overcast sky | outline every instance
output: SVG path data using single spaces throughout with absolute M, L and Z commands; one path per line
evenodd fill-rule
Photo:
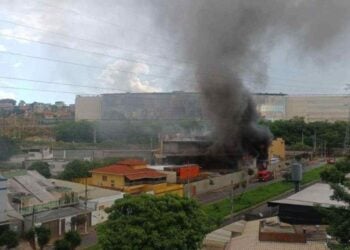
M 0 98 L 12 98 L 29 102 L 37 101 L 50 103 L 60 100 L 74 104 L 75 94 L 95 94 L 115 92 L 151 92 L 181 90 L 188 91 L 195 91 L 195 80 L 192 74 L 192 62 L 184 61 L 178 54 L 178 41 L 172 37 L 161 34 L 153 24 L 152 19 L 143 6 L 147 1 L 140 1 L 140 6 L 129 4 L 128 0 L 115 1 L 79 0 L 52 1 L 48 0 L 0 0 Z M 280 42 L 265 59 L 268 65 L 267 84 L 252 85 L 248 76 L 243 82 L 255 92 L 281 92 L 289 94 L 345 94 L 344 86 L 350 82 L 350 67 L 349 32 L 341 35 L 330 61 L 324 59 L 296 57 L 287 42 Z

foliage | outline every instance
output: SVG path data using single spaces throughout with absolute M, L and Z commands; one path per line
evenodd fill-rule
M 51 235 L 51 234 L 50 230 L 42 226 L 35 228 L 35 232 L 37 237 L 37 241 L 41 250 L 43 249 L 45 245 L 49 242 Z
M 0 236 L 0 247 L 2 246 L 6 246 L 8 248 L 12 248 L 16 247 L 19 243 L 19 237 L 17 233 L 11 230 L 6 230 L 2 232 Z
M 96 161 L 74 160 L 70 162 L 65 166 L 64 171 L 61 172 L 59 176 L 60 179 L 68 180 L 72 180 L 78 178 L 82 178 L 89 177 L 91 176 L 89 172 L 90 171 L 96 168 L 106 166 L 117 163 L 121 159 L 117 158 L 105 158 L 105 159 L 98 161 Z
M 319 209 L 324 215 L 329 225 L 327 229 L 328 233 L 333 236 L 342 244 L 337 247 L 334 247 L 334 249 L 347 249 L 342 247 L 342 245 L 348 245 L 350 242 L 350 195 L 347 189 L 342 185 L 338 183 L 344 182 L 344 173 L 349 172 L 349 158 L 336 163 L 335 166 L 330 167 L 326 169 L 327 171 L 322 172 L 321 175 L 322 179 L 330 183 L 333 190 L 333 194 L 332 199 L 342 202 L 346 203 L 348 205 L 341 207 L 333 207 L 326 209 Z M 339 181 L 340 177 L 343 181 Z
M 33 229 L 28 230 L 30 231 L 25 232 L 24 237 L 29 243 L 32 248 L 32 249 L 36 249 L 35 236 L 35 230 Z
M 71 246 L 69 242 L 65 239 L 59 239 L 61 240 L 56 240 L 54 244 L 54 250 L 71 250 Z
M 275 137 L 282 137 L 288 146 L 294 145 L 294 147 L 300 145 L 305 145 L 309 147 L 313 147 L 314 136 L 316 133 L 317 144 L 320 149 L 326 143 L 328 147 L 342 147 L 344 140 L 345 133 L 347 124 L 346 122 L 338 121 L 333 123 L 325 121 L 322 121 L 306 123 L 303 118 L 297 118 L 288 120 L 266 121 L 261 121 L 261 124 L 267 126 Z M 302 138 L 304 138 L 304 144 L 302 144 Z
M 35 163 L 34 161 L 28 169 L 29 170 L 35 170 L 45 177 L 46 178 L 50 178 L 51 176 L 50 168 L 48 163 L 46 162 L 40 161 L 36 161 Z
M 80 245 L 82 240 L 80 234 L 76 231 L 70 231 L 66 233 L 65 232 L 64 238 L 69 244 L 70 245 L 70 249 L 74 249 Z
M 92 122 L 86 121 L 82 120 L 84 121 L 76 121 L 78 122 L 72 121 L 65 122 L 58 124 L 55 128 L 56 141 L 73 142 L 93 142 L 94 132 L 94 126 Z
M 292 144 L 289 149 L 291 150 L 300 151 L 307 151 L 312 149 L 311 147 L 300 142 L 297 143 L 293 144 Z
M 326 168 L 320 173 L 320 175 L 322 180 L 326 182 L 337 183 L 343 183 L 343 182 L 345 179 L 345 174 L 337 169 L 335 166 L 330 166 Z
M 335 167 L 338 168 L 336 169 L 344 173 L 349 173 L 350 171 L 350 160 L 349 158 L 345 158 L 345 159 L 338 161 L 335 163 Z
M 8 160 L 11 156 L 15 154 L 18 149 L 17 144 L 11 139 L 7 137 L 0 137 L 0 161 L 4 161 Z
M 123 199 L 117 200 L 113 206 L 108 211 L 110 214 L 107 222 L 99 226 L 97 231 L 98 233 L 99 245 L 104 249 L 189 249 L 199 249 L 205 234 L 209 232 L 211 228 L 207 217 L 196 201 L 188 198 L 181 198 L 177 196 L 167 195 L 159 197 L 148 195 L 143 195 L 139 196 L 127 196 Z
M 71 249 L 75 249 L 77 247 L 81 244 L 81 239 L 82 241 L 80 234 L 76 231 L 70 231 L 66 233 L 65 232 L 64 239 L 69 242 Z

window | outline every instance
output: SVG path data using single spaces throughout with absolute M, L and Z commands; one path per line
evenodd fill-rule
M 102 176 L 102 180 L 105 181 L 107 181 L 107 176 Z

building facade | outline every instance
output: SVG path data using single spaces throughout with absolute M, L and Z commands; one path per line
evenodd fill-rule
M 105 94 L 97 96 L 77 96 L 76 101 L 76 109 L 75 120 L 110 121 L 130 121 L 163 120 L 161 121 L 186 119 L 197 120 L 206 120 L 199 93 L 175 92 L 167 93 L 131 93 Z M 256 105 L 257 111 L 261 117 L 267 120 L 276 120 L 291 119 L 295 117 L 304 117 L 306 122 L 321 121 L 344 121 L 348 119 L 349 113 L 350 97 L 343 95 L 322 95 L 292 96 L 280 93 L 276 94 L 268 93 L 256 93 L 252 95 Z

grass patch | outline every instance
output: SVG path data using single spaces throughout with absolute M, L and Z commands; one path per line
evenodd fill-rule
M 294 185 L 290 182 L 281 181 L 252 189 L 234 198 L 233 205 L 233 212 L 235 213 L 263 202 L 286 192 L 293 189 Z M 204 205 L 203 204 L 203 209 L 208 215 L 214 223 L 219 224 L 223 221 L 223 219 L 231 213 L 231 204 L 232 204 L 230 199 L 225 199 L 220 201 Z M 300 183 L 303 185 L 320 179 L 320 172 L 328 166 L 326 165 L 316 168 L 304 173 L 302 182 Z
M 102 248 L 97 244 L 86 248 L 83 249 L 87 250 L 102 250 Z

